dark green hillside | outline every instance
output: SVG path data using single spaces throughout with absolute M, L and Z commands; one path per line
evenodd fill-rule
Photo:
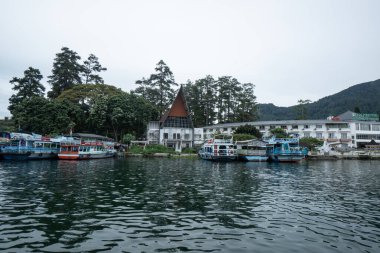
M 354 85 L 340 92 L 330 96 L 325 97 L 315 102 L 311 103 L 306 106 L 308 112 L 307 117 L 309 119 L 323 119 L 329 116 L 336 116 L 348 110 L 355 111 L 355 109 L 359 109 L 361 113 L 376 113 L 380 114 L 380 79 L 375 81 Z M 259 110 L 260 120 L 276 120 L 297 119 L 298 115 L 297 106 L 285 107 L 278 107 L 272 104 L 258 104 Z

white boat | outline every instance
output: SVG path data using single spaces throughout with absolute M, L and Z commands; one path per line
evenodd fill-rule
M 199 157 L 206 160 L 219 161 L 232 161 L 237 159 L 237 155 L 236 148 L 232 142 L 232 138 L 228 139 L 221 139 L 211 138 L 206 141 L 201 148 L 198 153 Z
M 238 159 L 244 161 L 262 162 L 266 162 L 267 161 L 269 157 L 267 153 L 267 149 L 266 144 L 268 143 L 258 140 L 247 140 L 243 141 L 237 141 L 235 142 L 237 149 L 237 151 Z
M 68 160 L 81 160 L 94 159 L 114 157 L 116 155 L 116 151 L 114 148 L 114 142 L 109 138 L 103 136 L 91 134 L 73 134 L 73 136 L 67 137 L 63 140 L 61 140 L 61 145 L 60 150 L 58 156 L 59 159 Z

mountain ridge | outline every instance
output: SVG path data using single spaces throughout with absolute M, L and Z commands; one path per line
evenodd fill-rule
M 362 113 L 380 113 L 380 79 L 362 83 L 351 86 L 339 92 L 322 98 L 314 102 L 313 102 L 303 106 L 307 111 L 305 119 L 324 119 L 330 116 L 335 116 L 343 113 L 349 110 L 352 111 L 359 111 Z M 283 120 L 300 119 L 299 105 L 295 105 L 287 107 L 280 107 L 270 103 L 263 103 L 258 105 L 259 120 Z

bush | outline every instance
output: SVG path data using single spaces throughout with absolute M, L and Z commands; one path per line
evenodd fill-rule
M 142 146 L 134 145 L 132 146 L 128 149 L 129 154 L 130 153 L 137 154 L 142 154 L 143 152 L 144 147 Z
M 145 154 L 163 153 L 169 153 L 171 154 L 175 152 L 174 148 L 169 148 L 162 145 L 156 144 L 151 144 L 146 146 L 142 153 Z
M 234 134 L 233 137 L 233 141 L 241 141 L 248 140 L 257 139 L 256 136 L 251 135 L 247 134 Z
M 299 142 L 301 147 L 306 147 L 310 150 L 312 150 L 316 148 L 314 147 L 322 146 L 324 142 L 316 138 L 310 137 L 303 137 L 305 138 L 301 138 Z
M 182 153 L 187 154 L 196 154 L 197 153 L 197 149 L 195 148 L 184 148 L 182 151 Z
M 237 127 L 235 131 L 234 130 L 234 134 L 245 134 L 255 136 L 257 138 L 261 138 L 262 136 L 261 132 L 254 126 L 246 124 L 238 127 Z

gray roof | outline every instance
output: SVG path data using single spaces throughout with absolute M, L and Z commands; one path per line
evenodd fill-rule
M 227 127 L 236 127 L 247 124 L 250 125 L 290 125 L 295 124 L 293 125 L 306 124 L 314 124 L 343 123 L 348 123 L 348 121 L 341 121 L 321 120 L 282 120 L 280 121 L 264 121 L 246 122 L 226 123 L 219 124 L 208 126 L 202 127 L 205 128 L 211 128 L 222 127 L 220 128 Z

